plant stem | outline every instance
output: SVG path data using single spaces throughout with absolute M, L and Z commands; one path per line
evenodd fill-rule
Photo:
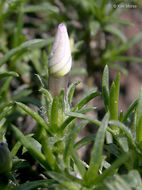
M 68 77 L 69 79 L 68 75 L 63 76 L 65 77 L 58 77 L 50 76 L 49 78 L 49 82 L 48 86 L 49 84 L 49 89 L 51 93 L 53 96 L 57 96 L 60 92 L 62 90 L 64 90 L 65 94 L 67 89 L 68 83 Z

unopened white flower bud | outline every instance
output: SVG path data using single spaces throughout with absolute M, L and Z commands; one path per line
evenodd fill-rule
M 62 24 L 59 24 L 56 36 L 52 47 L 51 50 L 49 58 L 49 71 L 50 75 L 52 75 L 56 77 L 62 77 L 69 73 L 69 72 L 71 69 L 72 63 L 71 50 L 70 46 L 70 42 L 65 24 L 61 23 Z

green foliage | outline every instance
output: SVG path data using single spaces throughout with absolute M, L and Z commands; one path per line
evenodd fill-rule
M 15 48 L 10 51 L 4 56 L 3 57 L 0 61 L 0 66 L 1 66 L 5 63 L 12 57 L 15 55 L 21 54 L 20 55 L 20 56 L 27 51 L 29 51 L 35 48 L 41 48 L 48 45 L 50 42 L 51 44 L 51 40 L 46 39 L 48 40 L 43 39 L 45 40 L 41 39 L 36 39 L 34 40 L 28 41 L 22 44 L 17 48 Z
M 112 7 L 114 1 L 98 0 L 90 0 L 86 1 L 80 0 L 61 1 L 41 0 L 40 2 L 32 0 L 1 0 L 0 3 L 0 142 L 4 143 L 9 142 L 8 146 L 6 150 L 7 158 L 0 152 L 1 155 L 0 160 L 10 163 L 5 168 L 1 161 L 0 172 L 0 189 L 24 190 L 48 188 L 54 190 L 105 190 L 138 190 L 142 189 L 142 91 L 140 88 L 139 96 L 129 107 L 125 113 L 119 111 L 118 107 L 119 101 L 119 97 L 120 73 L 118 73 L 115 80 L 109 85 L 109 70 L 108 66 L 124 73 L 128 71 L 117 62 L 131 62 L 142 63 L 142 59 L 134 56 L 126 56 L 126 51 L 142 39 L 142 33 L 140 33 L 129 40 L 122 31 L 122 27 L 132 26 L 133 24 L 119 18 L 121 11 Z M 92 77 L 96 69 L 101 70 L 104 66 L 101 94 L 97 89 L 92 86 L 87 92 L 83 94 L 79 101 L 74 104 L 75 89 L 79 82 L 74 82 L 68 87 L 67 92 L 61 91 L 57 96 L 53 97 L 48 89 L 48 57 L 50 48 L 53 41 L 52 37 L 57 24 L 62 22 L 66 22 L 71 36 L 71 47 L 75 63 L 70 75 L 82 75 Z M 102 120 L 87 115 L 88 112 L 96 110 L 96 107 L 87 107 L 88 102 L 94 99 L 102 94 L 105 113 Z M 88 161 L 84 160 L 79 154 L 80 149 L 89 144 L 92 144 L 90 154 L 88 154 Z M 82 137 L 78 140 L 79 135 L 87 126 L 90 122 L 94 127 L 96 132 Z M 23 126 L 27 118 L 33 119 L 35 123 L 32 130 L 25 124 L 29 131 L 25 132 Z M 99 44 L 102 39 L 104 46 L 99 45 L 95 47 L 98 52 L 94 57 L 94 46 L 90 44 Z M 36 174 L 29 176 L 23 175 L 25 167 L 29 172 Z M 85 67 L 75 64 L 84 61 Z M 118 3 L 124 2 L 120 0 Z M 74 39 L 78 41 L 74 43 Z
M 133 189 L 133 185 L 128 182 L 132 173 L 136 171 L 136 179 L 141 187 L 141 178 L 138 177 L 141 175 L 140 165 L 141 167 L 141 154 L 142 156 L 141 143 L 135 137 L 138 132 L 138 127 L 134 135 L 134 129 L 127 125 L 127 121 L 131 115 L 131 113 L 135 111 L 137 115 L 141 114 L 140 109 L 141 95 L 139 95 L 139 99 L 132 103 L 125 114 L 119 117 L 118 110 L 118 105 L 119 85 L 120 75 L 118 74 L 109 91 L 109 78 L 108 67 L 106 66 L 104 70 L 102 81 L 102 92 L 106 113 L 102 121 L 100 121 L 85 115 L 86 112 L 92 110 L 92 108 L 87 108 L 86 105 L 89 101 L 100 94 L 93 89 L 87 92 L 78 102 L 73 108 L 71 105 L 75 87 L 78 83 L 71 84 L 67 91 L 65 98 L 62 90 L 59 95 L 54 97 L 51 96 L 50 92 L 43 88 L 40 91 L 44 96 L 45 101 L 43 106 L 47 106 L 46 118 L 33 111 L 32 109 L 21 103 L 17 103 L 17 106 L 23 109 L 28 114 L 36 120 L 37 124 L 38 135 L 34 137 L 32 141 L 29 141 L 29 137 L 22 134 L 18 128 L 11 126 L 20 144 L 15 145 L 15 147 L 12 151 L 12 156 L 16 154 L 19 147 L 24 146 L 28 151 L 39 163 L 45 170 L 46 177 L 53 179 L 52 184 L 46 184 L 46 187 L 58 189 L 67 189 L 71 190 L 78 189 L 103 189 L 105 188 L 110 190 L 115 187 L 119 189 Z M 99 127 L 97 133 L 86 136 L 77 142 L 76 139 L 81 130 L 86 126 L 89 121 Z M 94 141 L 90 158 L 89 164 L 85 163 L 79 156 L 77 150 L 89 143 Z M 114 140 L 115 144 L 104 142 L 108 131 Z M 117 100 L 117 110 L 113 116 L 111 113 L 113 102 Z M 107 158 L 103 152 L 104 148 L 110 156 L 115 156 L 115 160 L 113 162 Z M 121 175 L 120 169 L 122 165 L 128 173 L 128 175 Z M 85 120 L 75 125 L 77 118 Z M 36 182 L 30 182 L 32 190 L 32 184 L 36 186 L 38 184 Z M 137 116 L 138 124 L 140 120 L 141 116 Z M 37 142 L 33 144 L 33 140 L 38 142 L 38 146 L 36 146 Z M 108 100 L 107 102 L 105 94 L 107 94 Z M 24 183 L 21 187 L 27 186 Z M 44 121 L 45 125 L 40 121 Z M 48 126 L 48 130 L 44 125 Z M 41 149 L 38 148 L 40 144 Z
M 97 133 L 95 141 L 93 148 L 93 149 L 90 162 L 89 164 L 89 168 L 84 178 L 85 181 L 87 186 L 91 186 L 93 185 L 98 174 L 98 173 L 102 159 L 101 160 L 102 155 L 104 142 L 105 136 L 105 132 L 108 125 L 109 118 L 109 114 L 107 113 L 104 118 Z

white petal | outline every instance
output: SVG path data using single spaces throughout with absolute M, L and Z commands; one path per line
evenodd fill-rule
M 50 74 L 63 76 L 69 72 L 71 68 L 72 63 L 71 54 L 70 43 L 66 27 L 63 23 L 61 24 L 59 24 L 56 36 L 50 53 L 49 64 L 49 68 Z

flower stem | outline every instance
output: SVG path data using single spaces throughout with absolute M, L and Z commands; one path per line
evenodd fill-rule
M 65 90 L 64 91 L 65 94 L 67 89 L 68 83 L 68 77 L 69 79 L 68 75 L 63 76 L 65 77 L 58 77 L 50 76 L 49 79 L 49 90 L 53 96 L 53 97 L 57 96 L 60 92 L 61 90 Z

